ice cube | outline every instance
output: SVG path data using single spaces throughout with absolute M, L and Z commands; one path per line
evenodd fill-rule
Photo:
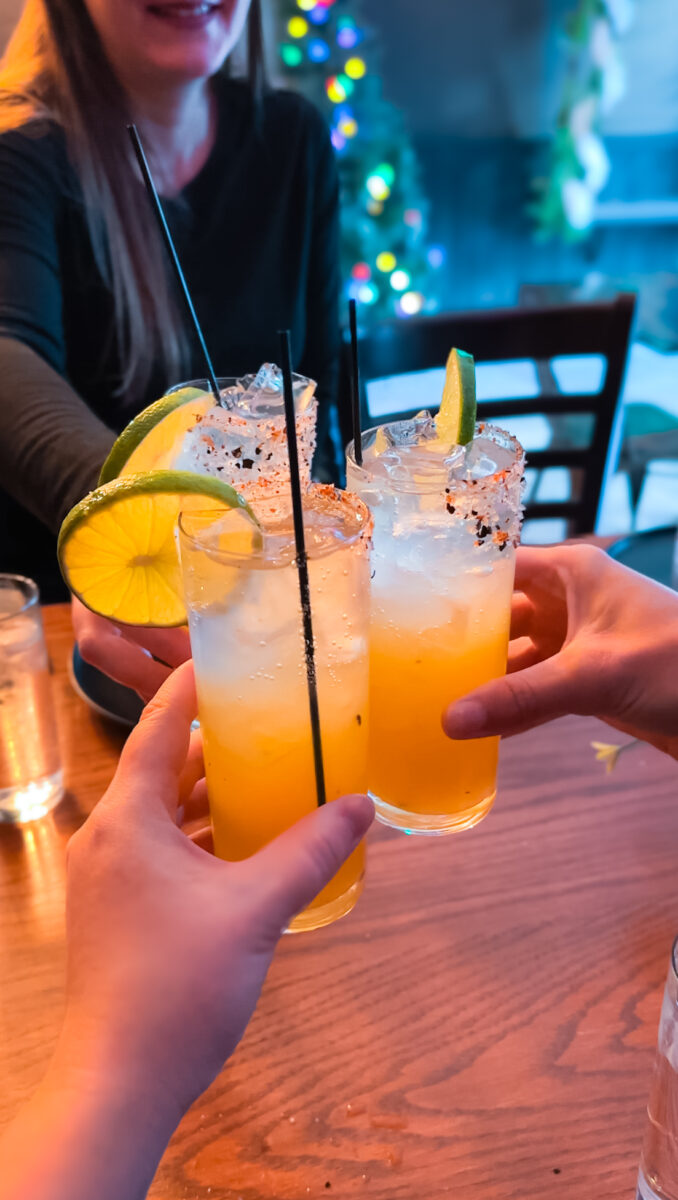
M 233 394 L 233 401 L 236 408 L 243 413 L 259 416 L 275 416 L 282 411 L 284 403 L 282 370 L 275 364 L 265 362 L 255 375 L 249 374 L 237 379 L 237 389 L 229 389 Z M 300 413 L 306 411 L 314 395 L 316 386 L 315 382 L 301 375 L 292 374 L 295 412 Z
M 416 445 L 421 442 L 436 439 L 435 423 L 430 413 L 426 410 L 422 410 L 413 418 L 390 423 L 388 429 L 391 439 L 391 445 L 398 445 L 403 446 Z

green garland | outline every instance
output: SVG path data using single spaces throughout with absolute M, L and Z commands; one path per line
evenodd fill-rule
M 539 238 L 559 237 L 569 243 L 588 237 L 594 224 L 596 200 L 606 183 L 610 172 L 610 165 L 601 136 L 601 128 L 604 117 L 625 92 L 625 73 L 619 53 L 619 41 L 630 25 L 633 17 L 633 0 L 580 0 L 566 23 L 565 47 L 568 60 L 562 101 L 548 155 L 548 175 L 534 182 L 538 198 L 531 207 Z

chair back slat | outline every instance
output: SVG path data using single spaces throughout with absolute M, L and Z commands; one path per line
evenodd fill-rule
M 407 410 L 370 416 L 367 400 L 367 385 L 375 381 L 443 367 L 451 346 L 457 346 L 472 354 L 478 364 L 529 361 L 536 365 L 535 378 L 542 389 L 534 396 L 480 400 L 478 406 L 478 418 L 490 420 L 541 415 L 547 418 L 589 415 L 592 419 L 588 446 L 581 448 L 551 446 L 528 454 L 528 465 L 540 470 L 555 466 L 578 472 L 580 485 L 576 498 L 548 501 L 531 500 L 526 506 L 526 520 L 560 516 L 567 521 L 568 535 L 581 535 L 595 528 L 604 483 L 617 462 L 622 424 L 619 401 L 624 376 L 636 296 L 624 292 L 612 299 L 593 303 L 459 313 L 381 323 L 360 338 L 361 396 L 361 427 L 412 417 L 423 405 Z M 600 392 L 559 393 L 550 360 L 585 355 L 602 356 L 607 363 Z M 349 409 L 342 396 L 340 419 L 345 442 L 350 439 Z M 342 394 L 347 380 L 348 359 L 345 345 Z

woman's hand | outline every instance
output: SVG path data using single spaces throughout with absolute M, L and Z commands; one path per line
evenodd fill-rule
M 645 740 L 678 759 L 678 595 L 615 562 L 599 549 L 584 545 L 538 549 L 523 548 L 518 551 L 508 676 L 488 683 L 448 708 L 443 718 L 444 731 L 453 738 L 514 734 L 568 713 L 594 714 L 621 731 Z
M 240 1039 L 253 1010 L 280 934 L 292 918 L 322 889 L 364 835 L 374 815 L 371 803 L 363 796 L 347 797 L 317 810 L 249 860 L 237 863 L 222 862 L 197 846 L 177 827 L 177 808 L 199 775 L 199 755 L 189 749 L 189 730 L 196 709 L 192 664 L 186 664 L 163 686 L 127 742 L 111 787 L 68 846 L 67 931 L 68 950 L 66 1016 L 56 1054 L 42 1087 L 9 1131 L 0 1150 L 2 1200 L 24 1200 L 114 1200 L 143 1196 L 167 1141 L 184 1112 L 216 1076 Z
M 72 597 L 72 622 L 80 654 L 85 661 L 116 681 L 136 691 L 145 702 L 151 699 L 173 670 L 189 658 L 191 654 L 187 628 L 157 629 L 119 625 L 90 611 L 78 599 Z

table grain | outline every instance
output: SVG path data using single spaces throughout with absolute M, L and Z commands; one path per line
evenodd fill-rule
M 609 776 L 594 759 L 589 742 L 618 737 L 592 719 L 569 718 L 506 742 L 502 747 L 499 799 L 488 819 L 474 831 L 443 839 L 412 838 L 377 827 L 371 834 L 366 891 L 353 914 L 330 929 L 284 939 L 252 1023 L 232 1061 L 177 1129 L 150 1191 L 154 1200 L 305 1200 L 320 1197 L 375 1200 L 541 1200 L 545 1195 L 576 1200 L 632 1198 L 663 983 L 671 940 L 678 927 L 678 766 L 651 748 L 632 749 Z M 64 863 L 66 841 L 92 808 L 112 776 L 125 733 L 93 714 L 72 691 L 66 670 L 72 639 L 66 606 L 45 609 L 68 793 L 54 814 L 25 828 L 0 827 L 0 1123 L 7 1123 L 38 1081 L 56 1037 L 62 1008 Z

